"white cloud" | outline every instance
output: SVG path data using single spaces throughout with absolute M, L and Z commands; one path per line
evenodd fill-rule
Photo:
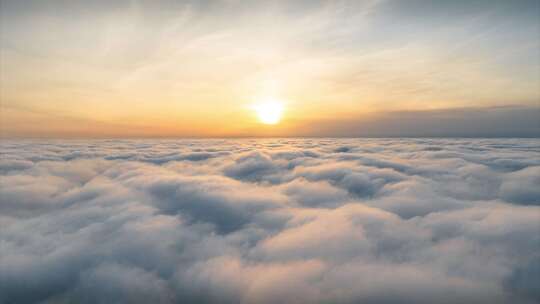
M 540 145 L 537 139 L 508 140 L 430 139 L 279 139 L 273 140 L 150 140 L 38 142 L 26 141 L 3 141 L 0 146 L 2 157 L 0 165 L 0 303 L 62 302 L 101 303 L 125 302 L 136 303 L 314 303 L 397 303 L 406 300 L 417 303 L 473 302 L 478 303 L 534 303 L 540 299 L 536 287 L 540 277 L 540 213 L 538 188 Z

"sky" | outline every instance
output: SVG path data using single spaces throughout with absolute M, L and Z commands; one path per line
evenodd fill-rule
M 540 8 L 539 1 L 419 1 L 234 1 L 12 1 L 0 0 L 0 131 L 2 137 L 201 137 L 268 136 L 535 136 L 540 136 Z M 252 107 L 265 100 L 277 100 L 284 106 L 280 123 L 272 125 L 261 123 Z

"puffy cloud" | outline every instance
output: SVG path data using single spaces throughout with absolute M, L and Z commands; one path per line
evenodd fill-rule
M 0 303 L 277 303 L 398 303 L 404 300 L 417 303 L 473 302 L 478 303 L 532 303 L 540 301 L 537 287 L 540 274 L 540 205 L 539 181 L 540 143 L 537 139 L 292 139 L 246 140 L 115 140 L 50 142 L 4 141 L 0 144 L 0 285 Z
M 511 202 L 528 205 L 540 205 L 540 165 L 523 169 L 519 171 L 508 174 L 501 186 L 500 191 L 501 197 Z

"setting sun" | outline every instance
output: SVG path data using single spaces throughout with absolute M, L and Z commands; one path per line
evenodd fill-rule
M 274 100 L 265 100 L 258 103 L 253 106 L 256 113 L 260 122 L 266 124 L 271 124 L 271 125 L 279 123 L 281 119 L 283 111 L 283 105 L 281 102 Z

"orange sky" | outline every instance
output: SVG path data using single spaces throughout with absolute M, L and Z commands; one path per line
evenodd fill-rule
M 349 1 L 314 4 L 300 1 L 293 5 L 286 2 L 266 3 L 212 2 L 208 5 L 187 1 L 180 4 L 133 2 L 116 6 L 102 1 L 92 5 L 81 2 L 55 6 L 54 1 L 47 4 L 7 4 L 2 6 L 0 65 L 1 128 L 3 136 L 278 136 L 295 135 L 300 127 L 314 121 L 362 119 L 383 112 L 505 106 L 539 106 L 540 96 L 539 21 L 524 8 L 511 9 L 496 1 L 465 13 L 457 7 L 434 6 L 422 19 L 396 1 Z M 251 106 L 267 98 L 281 99 L 285 107 L 281 123 L 271 126 L 261 125 Z

